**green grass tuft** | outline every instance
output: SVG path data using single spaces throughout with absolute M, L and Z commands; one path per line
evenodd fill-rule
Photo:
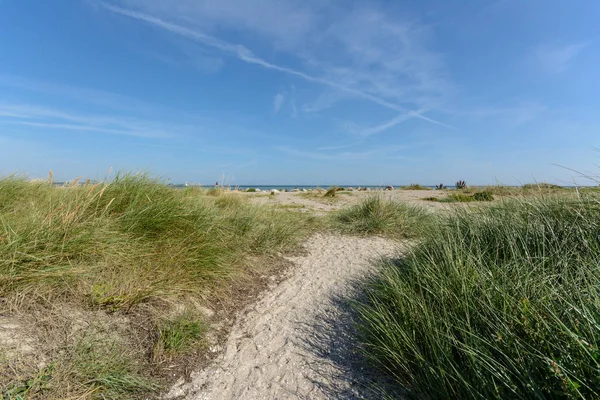
M 521 189 L 528 190 L 536 190 L 540 191 L 547 190 L 557 190 L 566 189 L 563 187 L 558 185 L 547 183 L 542 182 L 538 183 L 524 184 Z
M 447 203 L 466 203 L 484 201 L 493 201 L 494 199 L 493 194 L 488 191 L 484 191 L 471 194 L 459 192 L 449 194 L 445 197 L 427 197 L 422 199 L 426 201 L 431 201 Z
M 419 184 L 411 184 L 407 186 L 402 186 L 401 189 L 406 190 L 432 190 L 431 188 L 423 186 Z
M 493 201 L 494 199 L 493 195 L 491 192 L 485 191 L 483 192 L 478 192 L 474 194 L 473 193 L 473 197 L 474 201 Z
M 342 210 L 334 215 L 334 222 L 337 229 L 344 233 L 363 235 L 374 234 L 380 234 L 398 238 L 410 238 L 418 236 L 427 229 L 432 219 L 429 213 L 422 208 L 404 203 L 397 202 L 384 198 L 381 196 L 373 195 L 363 200 L 358 204 Z
M 161 354 L 171 355 L 184 352 L 200 344 L 208 327 L 191 314 L 184 314 L 172 319 L 168 319 L 161 321 L 158 325 L 159 336 L 154 350 L 155 354 L 163 355 Z

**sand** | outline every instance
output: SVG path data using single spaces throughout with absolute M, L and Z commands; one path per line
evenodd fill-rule
M 387 239 L 374 237 L 360 238 L 316 233 L 305 245 L 307 251 L 305 255 L 288 259 L 296 265 L 289 272 L 290 276 L 273 289 L 264 293 L 259 301 L 240 312 L 226 343 L 225 349 L 206 369 L 193 373 L 190 383 L 178 382 L 164 398 L 193 400 L 244 399 L 337 399 L 382 398 L 380 391 L 386 384 L 375 371 L 370 371 L 358 350 L 353 335 L 352 312 L 345 299 L 356 294 L 353 283 L 373 270 L 376 259 L 397 255 L 402 246 Z M 292 194 L 279 194 L 278 199 L 289 198 Z
M 423 200 L 428 197 L 442 198 L 448 195 L 445 191 L 429 190 L 394 190 L 392 191 L 375 191 L 363 192 L 356 191 L 350 192 L 338 193 L 335 198 L 325 198 L 315 192 L 306 192 L 302 193 L 294 192 L 283 192 L 272 195 L 264 193 L 241 193 L 252 201 L 259 204 L 272 204 L 280 207 L 302 212 L 311 212 L 317 214 L 323 214 L 356 204 L 366 197 L 374 195 L 379 195 L 397 201 L 402 201 L 421 206 L 425 208 L 434 210 L 447 209 L 454 207 L 457 204 L 447 203 L 443 203 Z

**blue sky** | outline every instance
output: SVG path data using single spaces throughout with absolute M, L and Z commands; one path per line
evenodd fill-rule
M 600 2 L 594 0 L 568 1 L 472 0 L 403 1 L 399 0 L 66 0 L 57 2 L 30 0 L 0 0 L 0 174 L 18 173 L 45 177 L 51 168 L 59 180 L 79 177 L 104 178 L 110 170 L 145 171 L 179 182 L 213 183 L 224 178 L 229 184 L 357 184 L 452 183 L 461 178 L 472 184 L 496 183 L 513 184 L 537 181 L 590 183 L 566 168 L 599 175 L 600 119 Z

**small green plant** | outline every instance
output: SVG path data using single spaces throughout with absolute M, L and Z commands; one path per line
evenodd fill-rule
M 172 355 L 178 353 L 184 352 L 197 345 L 201 342 L 207 329 L 206 325 L 192 315 L 186 314 L 178 316 L 174 319 L 168 319 L 163 321 L 158 325 L 157 329 L 159 333 L 157 342 L 155 346 L 155 355 L 160 354 Z
M 467 187 L 466 182 L 463 180 L 458 180 L 455 185 L 457 189 L 463 189 Z
M 435 189 L 438 190 L 446 189 L 446 186 L 443 185 L 443 183 L 439 183 L 441 184 L 435 186 Z
M 22 400 L 33 397 L 37 395 L 42 395 L 47 389 L 48 383 L 51 379 L 54 372 L 55 365 L 53 363 L 39 371 L 33 376 L 23 381 L 11 383 L 4 392 L 4 396 L 1 400 Z
M 246 192 L 252 193 L 257 192 L 256 188 L 250 188 L 246 189 Z

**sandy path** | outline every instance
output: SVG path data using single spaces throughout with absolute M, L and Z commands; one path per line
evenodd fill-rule
M 191 399 L 335 399 L 378 398 L 369 387 L 379 385 L 374 375 L 365 370 L 365 363 L 357 352 L 351 337 L 351 315 L 346 303 L 341 298 L 351 293 L 353 280 L 362 276 L 372 268 L 371 260 L 384 256 L 392 256 L 398 249 L 398 244 L 381 238 L 360 238 L 317 234 L 306 243 L 307 255 L 289 259 L 296 264 L 290 277 L 241 314 L 234 326 L 222 355 L 208 368 L 192 375 L 192 382 L 172 389 L 167 397 Z

